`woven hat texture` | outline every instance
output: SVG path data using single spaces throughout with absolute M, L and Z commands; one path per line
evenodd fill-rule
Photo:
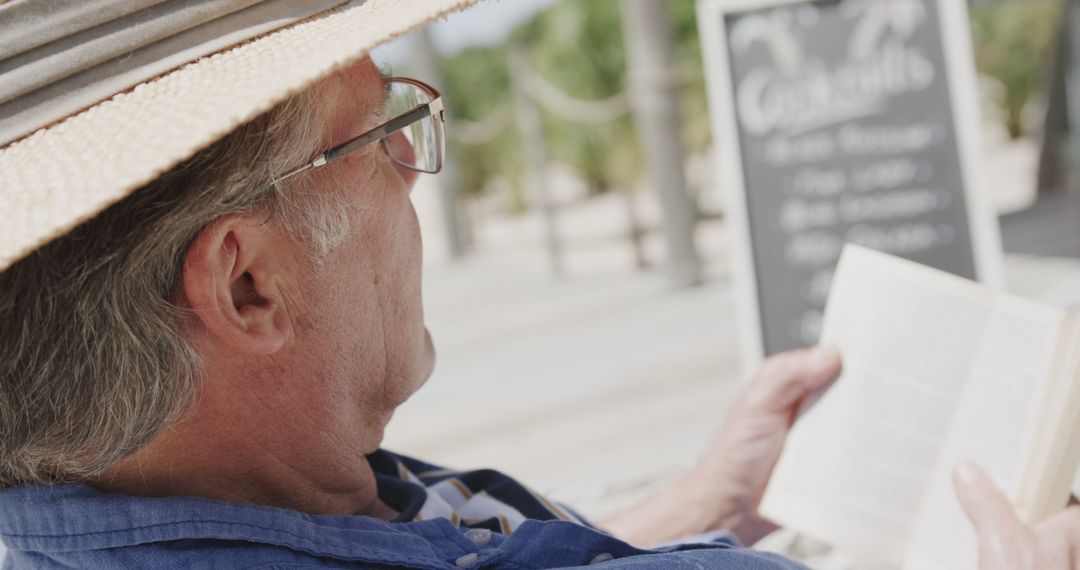
M 355 61 L 380 44 L 470 4 L 476 0 L 371 0 L 354 2 L 201 59 L 121 93 L 0 149 L 0 270 L 109 207 L 251 119 L 322 78 Z

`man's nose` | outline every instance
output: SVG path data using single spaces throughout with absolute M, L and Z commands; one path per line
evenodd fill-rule
M 411 191 L 418 175 L 418 171 L 405 167 L 402 163 L 412 165 L 416 165 L 416 158 L 413 146 L 401 130 L 390 135 L 384 139 L 384 147 L 388 154 L 395 160 L 394 165 L 400 175 Z

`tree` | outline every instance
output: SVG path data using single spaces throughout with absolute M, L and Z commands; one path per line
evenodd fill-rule
M 1025 123 L 1025 110 L 1030 100 L 1040 87 L 1044 71 L 1043 62 L 1048 60 L 1047 54 L 1054 36 L 1060 11 L 1060 2 L 1048 0 L 1025 0 L 971 8 L 972 33 L 978 70 L 998 80 L 1002 88 L 998 102 L 1005 114 L 1007 128 L 1012 138 L 1020 138 L 1028 127 Z
M 568 95 L 579 99 L 601 100 L 627 93 L 627 75 L 618 0 L 563 0 L 512 31 L 507 41 L 526 47 L 531 67 L 550 83 Z M 550 157 L 576 169 L 596 194 L 616 185 L 631 186 L 643 173 L 641 151 L 630 114 L 610 122 L 586 124 L 568 121 L 548 112 L 544 118 Z M 445 59 L 448 107 L 453 117 L 478 122 L 509 101 L 508 45 L 485 48 L 473 48 Z M 710 136 L 707 105 L 693 0 L 674 0 L 669 3 L 677 45 L 677 53 L 682 64 L 674 72 L 683 83 L 683 130 L 688 150 L 701 151 L 709 145 Z M 462 145 L 459 151 L 467 192 L 480 192 L 489 176 L 502 174 L 517 182 L 521 172 L 519 140 L 512 126 L 494 140 L 481 145 Z

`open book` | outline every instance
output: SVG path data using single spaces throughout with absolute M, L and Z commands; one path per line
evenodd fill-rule
M 1065 506 L 1080 456 L 1080 321 L 1064 311 L 1005 295 L 950 274 L 850 244 L 841 256 L 826 309 L 821 341 L 841 348 L 844 370 L 835 384 L 805 410 L 792 431 L 764 496 L 760 512 L 769 519 L 885 568 L 961 570 L 977 568 L 975 534 L 953 493 L 952 470 L 965 458 L 981 465 L 1009 496 L 1022 520 L 1033 522 Z

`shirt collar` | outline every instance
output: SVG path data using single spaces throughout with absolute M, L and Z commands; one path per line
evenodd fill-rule
M 111 548 L 172 540 L 203 539 L 243 540 L 278 545 L 320 556 L 356 559 L 358 543 L 364 545 L 363 560 L 400 562 L 400 552 L 437 556 L 436 547 L 449 540 L 457 547 L 469 544 L 446 519 L 411 522 L 426 498 L 424 488 L 376 468 L 380 498 L 401 513 L 394 521 L 383 521 L 369 517 L 314 515 L 273 507 L 225 502 L 193 497 L 172 497 L 152 498 L 102 492 L 85 485 L 27 485 L 0 491 L 0 533 L 9 547 L 22 550 L 65 552 Z M 391 465 L 393 461 L 375 461 L 380 465 Z

